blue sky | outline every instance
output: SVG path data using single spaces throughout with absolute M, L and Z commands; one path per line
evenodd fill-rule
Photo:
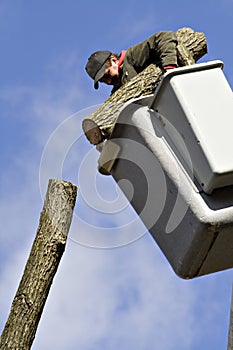
M 2 330 L 34 239 L 49 177 L 67 180 L 79 185 L 79 193 L 66 250 L 50 292 L 33 345 L 33 350 L 71 350 L 128 349 L 147 350 L 198 350 L 207 348 L 217 350 L 226 348 L 232 283 L 232 271 L 225 271 L 188 281 L 178 278 L 111 178 L 101 176 L 97 171 L 98 154 L 82 134 L 81 121 L 109 96 L 110 88 L 102 86 L 97 93 L 84 69 L 88 57 L 94 50 L 107 49 L 118 52 L 161 30 L 175 30 L 187 26 L 205 33 L 208 43 L 209 53 L 200 61 L 223 60 L 224 72 L 231 87 L 233 86 L 233 53 L 232 36 L 233 0 L 188 2 L 179 0 L 166 3 L 150 0 L 146 2 L 132 1 L 112 3 L 108 1 L 90 2 L 70 0 L 44 1 L 0 0 L 0 40 L 1 44 L 0 89 L 1 142 L 0 203 L 1 234 L 0 239 L 0 322 Z M 140 239 L 134 240 L 140 234 Z

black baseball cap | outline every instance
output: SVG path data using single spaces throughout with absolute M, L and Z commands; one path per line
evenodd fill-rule
M 88 61 L 85 68 L 88 74 L 94 81 L 94 89 L 98 89 L 99 86 L 98 81 L 102 78 L 105 73 L 105 64 L 108 59 L 112 54 L 110 51 L 106 50 L 102 50 L 94 53 L 88 58 Z

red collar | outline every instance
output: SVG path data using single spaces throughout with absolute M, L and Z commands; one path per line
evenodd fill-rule
M 124 60 L 126 52 L 128 51 L 126 50 L 122 50 L 119 58 L 118 64 L 119 70 Z

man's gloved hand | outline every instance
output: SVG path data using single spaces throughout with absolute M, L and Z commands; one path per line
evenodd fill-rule
M 167 65 L 169 66 L 164 66 L 162 69 L 164 75 L 164 72 L 165 74 L 168 70 L 177 68 L 177 66 L 175 65 Z M 161 75 L 157 81 L 156 80 L 155 86 L 155 90 L 157 89 L 160 84 L 160 83 L 163 79 L 163 75 L 162 76 Z
M 175 65 L 167 65 L 169 66 L 164 66 L 163 68 L 164 72 L 168 71 L 168 70 L 177 68 L 177 66 Z

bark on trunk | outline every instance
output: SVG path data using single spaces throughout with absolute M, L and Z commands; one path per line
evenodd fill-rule
M 43 309 L 54 277 L 65 248 L 68 233 L 72 218 L 72 215 L 77 193 L 77 187 L 71 183 L 58 180 L 50 180 L 43 209 L 40 217 L 40 221 L 37 233 L 20 283 L 11 307 L 10 313 L 0 339 L 0 350 L 26 350 L 30 349 L 32 344 Z
M 152 94 L 154 92 L 156 83 L 162 74 L 161 69 L 152 64 L 145 69 L 120 88 L 113 94 L 94 112 L 87 118 L 84 119 L 82 124 L 84 132 L 90 143 L 96 145 L 100 143 L 105 139 L 109 138 L 121 109 L 125 102 L 129 101 L 130 99 L 134 99 Z M 178 41 L 177 51 L 179 66 L 192 65 L 205 54 L 207 53 L 207 42 L 204 33 L 200 32 L 196 32 L 190 28 L 181 28 L 176 32 Z

